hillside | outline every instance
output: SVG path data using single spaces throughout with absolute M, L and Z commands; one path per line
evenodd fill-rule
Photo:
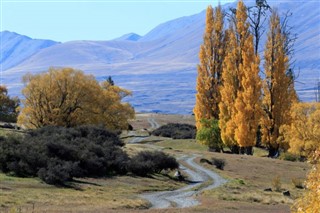
M 30 53 L 17 63 L 7 59 L 3 70 L 3 80 L 11 89 L 12 94 L 19 95 L 21 87 L 20 82 L 21 76 L 28 72 L 35 73 L 46 70 L 51 66 L 69 66 L 80 69 L 93 74 L 99 79 L 111 75 L 117 84 L 133 91 L 133 97 L 128 99 L 137 111 L 190 114 L 194 104 L 196 69 L 198 61 L 199 46 L 202 42 L 202 38 L 205 25 L 205 10 L 198 14 L 180 18 L 161 24 L 142 37 L 132 33 L 111 41 L 74 41 L 59 44 L 40 49 L 30 45 Z M 314 90 L 316 82 L 319 77 L 320 62 L 320 1 L 302 1 L 270 1 L 271 6 L 278 7 L 280 15 L 289 10 L 293 13 L 288 22 L 293 28 L 293 32 L 298 35 L 295 47 L 296 72 L 298 76 L 296 88 L 300 97 L 303 101 L 311 101 L 315 99 Z M 235 4 L 227 4 L 222 7 L 226 9 Z
M 20 35 L 19 34 L 7 31 L 2 31 L 4 32 L 0 32 L 1 44 L 1 57 L 0 62 L 3 71 L 18 65 L 22 62 L 27 59 L 34 54 L 45 48 L 58 44 L 58 42 L 53 41 L 49 40 L 37 39 L 32 39 L 26 36 Z

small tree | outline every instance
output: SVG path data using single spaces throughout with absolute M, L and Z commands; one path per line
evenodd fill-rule
M 0 121 L 7 122 L 15 122 L 17 121 L 18 111 L 19 110 L 17 110 L 20 104 L 20 100 L 16 97 L 12 98 L 8 95 L 8 91 L 6 87 L 4 86 L 0 86 Z
M 223 143 L 221 138 L 221 134 L 218 120 L 214 119 L 207 120 L 207 119 L 201 119 L 202 127 L 197 133 L 196 138 L 200 143 L 208 146 L 210 150 L 215 150 L 213 151 L 219 152 L 223 151 Z
M 302 157 L 306 157 L 311 156 L 320 145 L 320 103 L 295 103 L 291 108 L 290 115 L 292 119 L 292 123 L 281 127 L 280 132 L 284 136 L 284 140 L 288 142 L 290 147 L 289 152 L 298 155 Z

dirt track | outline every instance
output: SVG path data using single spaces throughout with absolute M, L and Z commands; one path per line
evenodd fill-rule
M 178 160 L 180 163 L 180 170 L 187 174 L 187 180 L 191 183 L 182 188 L 173 191 L 169 191 L 153 192 L 140 195 L 143 199 L 148 200 L 151 204 L 153 208 L 157 209 L 174 207 L 178 208 L 182 208 L 194 206 L 198 205 L 199 201 L 197 200 L 195 195 L 205 190 L 216 188 L 222 185 L 227 182 L 226 180 L 221 177 L 216 173 L 203 167 L 195 162 L 193 161 L 198 155 L 182 155 Z M 134 132 L 129 134 L 134 137 L 128 143 L 138 143 L 149 137 L 145 136 L 135 136 Z M 158 128 L 160 126 L 154 118 L 148 118 L 148 121 L 152 129 Z M 189 165 L 186 167 L 182 165 Z
M 195 196 L 202 191 L 212 189 L 218 187 L 227 182 L 227 181 L 214 172 L 207 169 L 194 162 L 194 159 L 198 156 L 192 155 L 194 156 L 182 156 L 179 161 L 189 165 L 187 166 L 191 168 L 188 168 L 180 165 L 180 169 L 184 171 L 188 175 L 187 180 L 190 181 L 190 184 L 184 187 L 177 190 L 171 191 L 166 191 L 150 193 L 142 194 L 141 197 L 147 200 L 151 203 L 152 207 L 150 208 L 155 208 L 159 209 L 172 207 L 181 208 L 189 207 L 198 205 L 199 203 Z M 211 184 L 204 186 L 201 185 L 209 181 Z

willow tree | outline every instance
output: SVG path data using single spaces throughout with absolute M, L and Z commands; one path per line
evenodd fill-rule
M 123 129 L 127 128 L 127 120 L 134 117 L 134 109 L 129 105 L 121 102 L 122 97 L 129 94 L 129 92 L 106 82 L 104 85 L 100 85 L 93 76 L 85 74 L 81 71 L 70 68 L 55 69 L 51 68 L 48 72 L 35 75 L 28 75 L 24 76 L 24 81 L 26 85 L 22 92 L 25 97 L 23 101 L 24 106 L 18 118 L 18 123 L 27 128 L 37 128 L 50 125 L 57 126 L 72 127 L 85 124 L 96 124 L 103 125 L 111 129 Z
M 289 60 L 285 50 L 285 42 L 286 38 L 281 27 L 279 15 L 274 10 L 270 19 L 269 29 L 264 56 L 265 60 L 264 67 L 265 79 L 263 83 L 263 101 L 262 105 L 264 111 L 261 122 L 262 142 L 269 148 L 269 156 L 276 156 L 282 142 L 280 139 L 280 127 L 290 123 L 290 107 L 296 99 L 294 88 L 292 88 L 292 78 L 286 74 L 289 66 Z
M 219 86 L 221 83 L 222 70 L 222 66 L 225 54 L 226 39 L 224 29 L 224 16 L 220 5 L 214 9 L 210 6 L 208 6 L 206 14 L 206 26 L 204 35 L 203 44 L 201 45 L 199 55 L 200 63 L 198 66 L 197 86 L 196 103 L 193 111 L 194 111 L 196 121 L 196 125 L 198 130 L 201 128 L 202 124 L 201 120 L 204 119 L 208 120 L 213 119 L 219 120 L 219 109 L 218 105 L 221 100 Z

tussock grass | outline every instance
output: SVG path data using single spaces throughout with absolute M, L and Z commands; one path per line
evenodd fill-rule
M 204 145 L 202 145 L 196 142 L 196 140 L 190 139 L 178 139 L 174 140 L 172 139 L 168 139 L 161 142 L 157 142 L 156 145 L 159 146 L 166 148 L 166 149 L 177 150 L 188 152 L 192 151 L 193 152 L 204 152 L 208 150 L 208 147 Z
M 0 173 L 0 212 L 7 212 L 21 209 L 21 212 L 30 212 L 34 205 L 37 212 L 43 212 L 47 211 L 54 212 L 98 212 L 107 209 L 144 209 L 149 207 L 149 203 L 136 195 L 149 191 L 173 190 L 183 186 L 183 183 L 172 180 L 166 176 L 162 175 L 156 175 L 151 178 L 146 178 L 126 176 L 110 178 L 94 179 L 80 179 L 75 188 L 61 188 L 52 186 L 42 183 L 39 179 L 31 178 L 21 178 L 13 177 Z

